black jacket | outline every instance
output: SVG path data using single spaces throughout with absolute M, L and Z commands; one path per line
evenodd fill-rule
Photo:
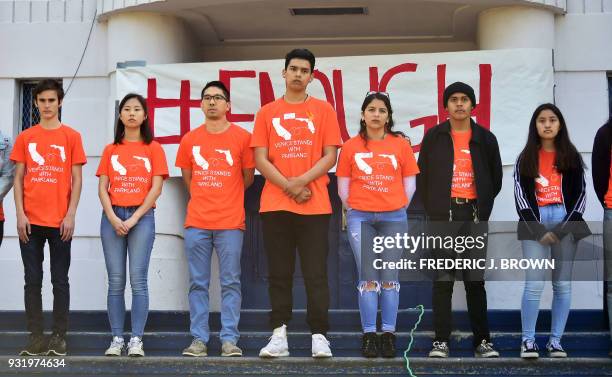
M 574 234 L 575 241 L 592 234 L 582 216 L 586 205 L 586 184 L 581 159 L 576 163 L 579 167 L 563 173 L 561 179 L 562 198 L 566 209 L 566 214 L 563 220 L 552 230 L 560 240 L 569 233 Z M 514 178 L 514 191 L 515 203 L 519 219 L 517 230 L 518 240 L 540 240 L 544 234 L 549 232 L 541 222 L 538 203 L 536 198 L 535 179 L 521 174 L 520 169 L 520 155 L 515 165 Z
M 610 173 L 612 138 L 612 123 L 610 121 L 599 129 L 595 137 L 592 153 L 592 176 L 595 192 L 601 204 L 605 207 L 604 198 L 608 190 L 608 186 Z
M 454 159 L 454 152 L 450 123 L 448 120 L 428 130 L 422 141 L 418 161 L 420 172 L 417 176 L 417 189 L 422 199 L 427 216 L 432 219 L 440 220 L 449 218 L 451 190 Z M 469 144 L 476 186 L 478 214 L 480 220 L 488 220 L 493 207 L 494 199 L 501 190 L 503 172 L 497 139 L 492 133 L 471 120 L 472 135 Z

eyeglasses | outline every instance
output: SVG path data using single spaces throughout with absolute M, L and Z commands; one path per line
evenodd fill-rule
M 212 95 L 214 96 L 209 95 L 205 95 L 201 98 L 205 101 L 209 102 L 211 99 L 215 101 L 216 102 L 223 101 L 227 101 L 227 98 L 221 95 Z
M 376 94 L 380 94 L 390 99 L 390 96 L 388 92 L 380 91 L 370 91 L 366 93 L 366 97 Z

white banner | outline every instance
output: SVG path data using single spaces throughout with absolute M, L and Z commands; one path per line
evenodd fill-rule
M 496 135 L 500 145 L 502 160 L 505 165 L 513 164 L 526 139 L 528 126 L 533 110 L 541 103 L 553 101 L 553 80 L 552 51 L 545 49 L 515 49 L 509 50 L 474 51 L 445 53 L 318 58 L 316 62 L 315 79 L 308 87 L 308 93 L 316 97 L 327 99 L 336 109 L 343 139 L 347 139 L 358 133 L 361 106 L 366 93 L 372 90 L 386 91 L 390 94 L 396 127 L 411 138 L 414 150 L 418 152 L 424 131 L 446 119 L 442 98 L 444 87 L 456 81 L 463 81 L 474 88 L 478 105 L 473 114 L 474 119 Z M 156 139 L 164 145 L 172 175 L 181 175 L 173 165 L 181 136 L 202 124 L 204 119 L 200 106 L 200 92 L 207 81 L 220 80 L 230 89 L 232 110 L 227 119 L 251 131 L 259 107 L 283 95 L 285 86 L 281 73 L 284 66 L 284 59 L 272 60 L 152 65 L 117 70 L 116 101 L 131 91 L 146 96 L 149 109 L 149 117 Z

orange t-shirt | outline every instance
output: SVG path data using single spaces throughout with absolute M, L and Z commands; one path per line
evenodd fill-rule
M 476 199 L 477 196 L 472 161 L 469 144 L 472 134 L 471 130 L 467 132 L 456 132 L 451 130 L 451 136 L 453 141 L 454 155 L 453 173 L 451 191 L 451 197 L 470 199 Z
M 127 207 L 141 205 L 152 187 L 153 176 L 162 176 L 165 180 L 168 176 L 168 168 L 165 153 L 161 145 L 154 140 L 148 145 L 142 142 L 133 142 L 123 141 L 120 145 L 108 144 L 104 149 L 96 175 L 97 176 L 106 175 L 109 179 L 108 191 L 112 205 Z
M 608 190 L 604 198 L 604 201 L 606 208 L 612 208 L 612 163 L 610 166 L 610 175 L 609 179 Z M 612 151 L 611 149 L 611 153 L 612 155 Z
M 556 152 L 550 152 L 539 149 L 539 177 L 535 179 L 536 198 L 537 200 L 538 206 L 546 206 L 546 205 L 563 203 L 561 188 L 561 179 L 562 175 L 556 170 L 555 163 Z
M 218 134 L 212 134 L 207 131 L 204 124 L 183 136 L 177 154 L 175 164 L 178 168 L 192 169 L 192 178 L 189 190 L 191 197 L 188 204 L 184 227 L 194 227 L 202 229 L 245 229 L 244 190 L 243 169 L 255 168 L 253 151 L 250 147 L 251 133 L 232 123 L 227 130 Z
M 342 147 L 336 171 L 337 177 L 350 177 L 348 204 L 351 208 L 364 211 L 372 211 L 379 212 L 396 210 L 409 204 L 405 192 L 402 178 L 420 173 L 419 169 L 409 142 L 404 137 L 387 135 L 384 140 L 368 140 L 367 147 L 362 137 L 357 135 L 346 142 Z
M 50 227 L 59 227 L 67 212 L 71 193 L 72 177 L 72 166 L 86 164 L 86 156 L 82 145 L 81 136 L 77 131 L 63 124 L 59 128 L 51 130 L 44 129 L 40 125 L 36 125 L 20 133 L 16 139 L 10 159 L 17 163 L 25 163 L 25 169 L 23 193 L 24 211 L 31 224 Z
M 262 107 L 258 113 L 255 122 L 251 147 L 268 147 L 268 157 L 270 161 L 279 171 L 286 178 L 298 177 L 312 168 L 323 156 L 323 150 L 325 146 L 341 146 L 341 140 L 339 127 L 335 111 L 329 103 L 309 96 L 305 102 L 298 104 L 289 104 L 281 98 Z M 266 180 L 261 196 L 260 212 L 277 211 L 287 211 L 303 215 L 326 214 L 332 213 L 327 187 L 329 180 L 328 174 L 324 174 L 307 185 L 313 194 L 307 202 L 299 204 L 284 193 L 282 188 L 275 185 Z

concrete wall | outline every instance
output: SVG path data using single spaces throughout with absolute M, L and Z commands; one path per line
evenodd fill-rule
M 106 274 L 99 236 L 99 219 L 101 208 L 97 196 L 97 180 L 94 175 L 103 146 L 112 139 L 115 95 L 114 80 L 115 63 L 128 60 L 145 60 L 149 64 L 203 61 L 261 59 L 281 57 L 292 45 L 208 47 L 195 45 L 181 21 L 175 17 L 133 12 L 109 15 L 107 22 L 93 22 L 93 32 L 79 72 L 64 102 L 63 121 L 81 131 L 89 161 L 84 170 L 84 188 L 78 213 L 71 271 L 72 293 L 72 308 L 79 310 L 106 310 Z M 554 15 L 545 10 L 515 7 L 491 10 L 479 16 L 479 40 L 450 43 L 343 44 L 320 44 L 313 47 L 319 56 L 329 56 L 456 51 L 518 47 L 547 47 L 555 50 L 555 100 L 565 113 L 574 141 L 589 162 L 592 138 L 607 116 L 607 90 L 606 71 L 612 71 L 612 51 L 608 48 L 612 25 L 610 1 L 591 2 L 568 0 L 566 15 Z M 7 3 L 0 2 L 0 35 L 21 35 L 19 41 L 15 38 L 0 38 L 0 51 L 12 51 L 9 58 L 0 60 L 0 129 L 10 134 L 18 122 L 17 111 L 19 80 L 23 78 L 61 77 L 66 87 L 70 84 L 93 20 L 94 0 L 83 0 L 80 13 L 74 10 L 79 2 L 75 2 L 60 16 L 58 10 L 46 13 L 35 8 L 11 8 L 10 18 L 4 12 Z M 187 310 L 188 274 L 182 248 L 182 225 L 187 197 L 179 179 L 175 178 L 167 180 L 157 208 L 157 236 L 150 269 L 151 310 Z M 0 310 L 23 310 L 22 279 L 23 273 L 16 236 L 13 201 L 10 197 L 4 202 L 7 216 L 5 238 L 0 257 L 0 285 L 14 288 L 5 291 Z M 519 308 L 522 283 L 515 283 L 510 290 L 507 284 L 490 283 L 488 291 L 491 309 Z M 493 220 L 516 219 L 513 201 L 512 166 L 505 166 L 503 191 L 496 202 Z M 575 283 L 574 287 L 573 308 L 600 308 L 602 302 L 601 283 Z M 601 219 L 601 211 L 590 186 L 587 219 Z M 213 310 L 219 310 L 219 291 L 216 268 L 213 272 L 211 299 Z M 530 31 L 512 34 L 505 28 L 499 33 L 499 17 Z M 44 308 L 51 309 L 51 288 L 46 260 Z M 463 290 L 457 287 L 454 302 L 455 309 L 465 309 Z M 503 235 L 491 241 L 491 247 L 504 245 Z M 550 304 L 550 289 L 544 295 L 543 308 Z

